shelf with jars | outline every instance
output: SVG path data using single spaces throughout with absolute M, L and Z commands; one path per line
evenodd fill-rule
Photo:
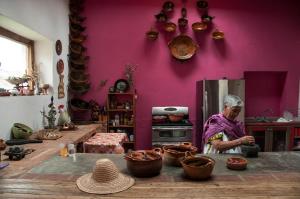
M 135 134 L 136 130 L 135 123 L 135 118 L 136 100 L 137 96 L 135 92 L 122 92 L 124 93 L 116 92 L 109 92 L 107 98 L 107 112 L 108 122 L 107 126 L 109 134 L 110 133 L 126 133 L 128 137 L 129 141 L 124 143 L 123 146 L 126 152 L 130 149 L 134 151 L 135 145 Z

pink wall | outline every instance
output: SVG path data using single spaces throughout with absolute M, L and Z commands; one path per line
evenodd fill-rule
M 285 84 L 287 72 L 275 72 L 254 71 L 250 72 L 244 72 L 245 84 L 245 99 L 247 99 L 245 102 L 245 113 L 246 117 L 264 116 L 265 117 L 278 117 L 282 116 L 282 112 L 280 106 L 283 92 L 283 88 Z
M 196 81 L 203 79 L 218 79 L 224 77 L 235 79 L 243 78 L 244 71 L 287 71 L 287 78 L 281 101 L 281 109 L 297 107 L 298 101 L 299 70 L 300 58 L 299 54 L 300 46 L 300 28 L 299 24 L 300 18 L 300 3 L 296 0 L 292 1 L 272 0 L 254 0 L 250 1 L 234 0 L 210 0 L 209 13 L 216 17 L 213 22 L 225 33 L 226 39 L 222 42 L 213 41 L 209 33 L 194 34 L 190 26 L 193 22 L 200 21 L 200 16 L 195 5 L 197 1 L 186 1 L 187 12 L 189 23 L 189 27 L 186 33 L 197 41 L 200 47 L 198 52 L 191 60 L 182 63 L 173 59 L 170 55 L 167 44 L 172 36 L 161 31 L 157 41 L 148 41 L 145 37 L 145 32 L 149 30 L 151 26 L 156 24 L 154 15 L 159 12 L 164 1 L 160 0 L 86 0 L 85 13 L 88 39 L 86 43 L 88 55 L 90 56 L 89 69 L 92 85 L 90 92 L 83 97 L 87 99 L 96 99 L 99 103 L 104 104 L 109 86 L 113 85 L 115 80 L 123 77 L 124 65 L 128 63 L 138 64 L 138 68 L 135 74 L 135 84 L 139 96 L 137 104 L 137 148 L 149 148 L 151 144 L 151 106 L 178 105 L 189 106 L 191 121 L 195 123 L 196 89 Z M 177 22 L 182 4 L 182 0 L 175 0 L 175 11 L 172 21 Z M 106 86 L 100 89 L 98 87 L 100 80 L 108 79 Z M 179 34 L 178 30 L 175 35 Z

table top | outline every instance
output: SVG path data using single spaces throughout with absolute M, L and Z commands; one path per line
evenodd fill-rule
M 78 189 L 75 182 L 78 177 L 87 173 L 91 172 L 94 165 L 97 160 L 103 158 L 108 158 L 112 160 L 123 174 L 129 174 L 126 167 L 126 162 L 121 154 L 76 154 L 76 159 L 69 157 L 62 157 L 55 155 L 43 162 L 35 166 L 18 178 L 2 178 L 0 181 L 0 198 L 54 198 L 58 199 L 65 198 L 84 198 L 88 199 L 93 198 L 165 198 L 239 198 L 300 198 L 300 152 L 265 152 L 259 154 L 259 158 L 247 158 L 248 162 L 248 166 L 246 170 L 242 171 L 236 171 L 227 169 L 225 163 L 228 157 L 240 155 L 230 155 L 220 154 L 208 155 L 216 160 L 216 162 L 212 177 L 204 181 L 193 181 L 185 178 L 182 168 L 163 165 L 163 167 L 160 175 L 150 178 L 135 178 L 135 185 L 128 190 L 118 193 L 106 195 L 97 195 L 85 193 Z

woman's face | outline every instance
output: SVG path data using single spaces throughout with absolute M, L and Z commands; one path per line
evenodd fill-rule
M 231 120 L 235 120 L 236 118 L 239 114 L 241 110 L 241 107 L 231 107 L 225 106 L 223 113 L 225 117 Z

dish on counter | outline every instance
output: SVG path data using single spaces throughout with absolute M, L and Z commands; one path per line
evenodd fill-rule
M 234 170 L 242 170 L 246 169 L 247 165 L 247 160 L 243 158 L 236 157 L 232 157 L 227 159 L 227 163 L 226 163 L 228 168 Z

